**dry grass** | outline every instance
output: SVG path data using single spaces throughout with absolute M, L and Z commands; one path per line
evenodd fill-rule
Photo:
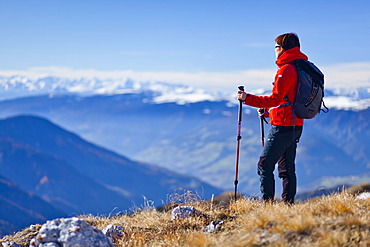
M 171 221 L 171 210 L 158 211 L 151 208 L 137 210 L 134 214 L 117 216 L 108 218 L 104 217 L 80 216 L 98 229 L 104 229 L 108 224 L 120 225 L 125 228 L 123 237 L 114 240 L 115 246 L 255 246 L 361 246 L 370 246 L 370 199 L 364 200 L 358 200 L 353 196 L 347 193 L 342 193 L 325 197 L 317 198 L 290 206 L 282 203 L 264 203 L 259 201 L 240 199 L 236 202 L 232 202 L 226 207 L 215 206 L 208 202 L 203 202 L 192 197 L 186 202 L 207 215 Z M 203 227 L 209 224 L 212 220 L 224 220 L 220 231 L 213 233 L 203 233 Z M 22 232 L 12 236 L 7 236 L 8 241 L 14 241 L 20 243 L 24 246 L 29 246 L 21 242 L 20 238 L 26 239 L 27 229 Z

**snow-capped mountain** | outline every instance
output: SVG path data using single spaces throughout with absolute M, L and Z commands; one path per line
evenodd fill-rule
M 10 76 L 0 76 L 0 100 L 12 99 L 22 97 L 45 95 L 52 97 L 56 95 L 63 95 L 70 94 L 83 96 L 100 95 L 109 95 L 133 93 L 152 92 L 152 103 L 163 103 L 174 102 L 178 104 L 192 103 L 204 101 L 215 101 L 226 100 L 236 104 L 235 96 L 235 92 L 215 92 L 183 85 L 152 81 L 144 82 L 139 82 L 124 78 L 118 79 L 84 78 L 84 77 L 72 79 L 71 78 L 55 77 L 51 76 L 47 77 L 32 78 L 18 75 Z M 348 88 L 326 89 L 325 94 L 325 103 L 330 108 L 349 110 L 362 110 L 370 107 L 370 84 L 369 87 L 355 88 Z M 267 95 L 271 91 L 262 89 L 251 92 L 260 95 Z
M 339 88 L 330 90 L 329 95 L 326 95 L 331 97 L 334 96 L 340 96 L 349 97 L 355 100 L 360 100 L 369 99 L 370 97 L 370 82 L 368 87 L 356 88 Z
M 153 93 L 153 100 L 155 103 L 176 102 L 180 104 L 189 103 L 207 100 L 211 101 L 220 99 L 220 95 L 208 93 L 204 90 L 182 85 L 159 82 L 148 82 L 142 83 L 133 81 L 129 79 L 113 79 L 83 78 L 75 79 L 56 77 L 44 77 L 33 79 L 22 76 L 9 76 L 11 77 L 0 76 L 0 100 L 39 95 L 48 95 L 50 96 L 70 94 L 83 96 L 100 95 L 108 95 L 145 92 L 149 91 Z

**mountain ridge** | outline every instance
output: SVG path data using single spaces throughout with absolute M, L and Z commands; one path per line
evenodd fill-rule
M 41 194 L 45 197 L 49 197 L 52 202 L 58 204 L 58 197 L 67 199 L 69 195 L 77 195 L 76 199 L 70 198 L 68 202 L 78 201 L 80 208 L 86 212 L 97 213 L 108 213 L 116 206 L 121 210 L 127 210 L 135 204 L 140 204 L 144 196 L 158 203 L 166 199 L 166 195 L 178 187 L 182 187 L 195 190 L 201 188 L 205 190 L 204 197 L 210 197 L 212 193 L 217 193 L 221 191 L 194 178 L 179 175 L 173 172 L 157 167 L 152 167 L 142 163 L 132 161 L 122 156 L 88 142 L 43 118 L 32 116 L 19 116 L 0 120 L 0 135 L 6 135 L 0 146 L 3 157 L 1 161 L 2 173 L 15 182 L 30 191 Z M 68 208 L 68 204 L 64 205 L 65 210 L 80 212 L 76 207 Z M 37 177 L 30 179 L 25 179 L 29 173 L 34 175 L 36 171 Z M 59 186 L 48 190 L 48 186 L 52 186 L 58 181 Z M 13 140 L 14 145 L 4 140 Z M 32 168 L 22 164 L 33 164 Z M 90 185 L 96 193 L 88 189 Z M 61 185 L 64 190 L 59 190 Z M 79 184 L 72 182 L 77 180 Z M 82 191 L 78 192 L 81 186 Z
M 117 201 L 121 201 L 121 207 L 125 205 L 128 207 L 131 201 L 126 200 L 115 193 L 105 188 L 92 179 L 85 176 L 79 173 L 69 164 L 65 161 L 55 156 L 46 154 L 34 148 L 30 145 L 22 143 L 11 138 L 0 136 L 0 150 L 2 157 L 0 162 L 1 170 L 1 174 L 24 189 L 38 195 L 49 203 L 62 210 L 69 213 L 86 211 L 91 213 L 106 212 L 112 210 L 112 204 Z M 102 200 L 99 200 L 99 195 Z
M 0 210 L 0 236 L 23 228 L 32 224 L 40 224 L 45 222 L 46 220 L 58 217 L 65 217 L 67 214 L 48 203 L 37 196 L 24 190 L 6 178 L 0 175 L 0 206 L 2 210 Z
M 230 92 L 224 93 L 187 86 L 179 84 L 174 84 L 163 82 L 154 81 L 140 82 L 125 78 L 102 78 L 94 77 L 90 78 L 86 77 L 75 78 L 71 78 L 52 76 L 40 76 L 33 78 L 20 75 L 4 76 L 0 75 L 0 93 L 0 100 L 4 100 L 30 96 L 48 95 L 50 97 L 69 94 L 83 96 L 125 94 L 134 93 L 139 94 L 145 92 L 152 92 L 153 96 L 151 101 L 158 104 L 163 103 L 175 102 L 179 104 L 193 103 L 203 101 L 214 101 L 227 100 L 232 104 L 236 104 L 234 93 Z M 370 107 L 370 87 L 360 87 L 358 88 L 334 88 L 325 90 L 325 98 L 329 107 L 340 109 L 347 109 L 362 110 Z M 270 90 L 259 89 L 252 92 L 259 95 L 268 94 Z
M 216 94 L 206 91 L 207 97 L 196 97 L 205 93 L 190 87 L 160 82 L 151 82 L 141 83 L 124 79 L 106 79 L 92 78 L 66 79 L 54 77 L 32 79 L 15 77 L 7 85 L 15 84 L 19 86 L 20 81 L 32 88 L 36 79 L 40 87 L 34 87 L 35 96 L 0 101 L 1 112 L 0 117 L 6 117 L 21 114 L 32 114 L 52 119 L 82 136 L 86 139 L 91 140 L 115 152 L 139 161 L 156 165 L 187 175 L 195 174 L 201 179 L 211 182 L 215 186 L 225 186 L 233 175 L 230 165 L 234 163 L 235 127 L 237 107 L 237 101 L 224 94 Z M 331 111 L 327 114 L 321 114 L 313 120 L 306 121 L 304 133 L 299 148 L 298 162 L 303 163 L 299 168 L 305 175 L 300 177 L 303 182 L 314 181 L 313 171 L 320 168 L 319 162 L 324 162 L 325 175 L 329 177 L 330 167 L 342 168 L 331 170 L 334 172 L 347 170 L 352 175 L 357 172 L 367 172 L 368 143 L 360 140 L 369 135 L 366 128 L 370 99 L 370 89 L 365 88 L 326 90 L 324 99 Z M 246 106 L 244 110 L 242 147 L 244 148 L 241 159 L 246 161 L 241 171 L 245 174 L 254 174 L 255 158 L 260 153 L 260 137 L 258 119 L 253 108 Z M 248 175 L 247 188 L 258 183 L 257 178 Z M 265 90 L 259 90 L 254 92 L 262 96 L 270 93 Z M 344 163 L 360 165 L 354 169 L 349 169 Z M 328 151 L 324 152 L 316 142 L 321 142 Z M 217 176 L 220 171 L 225 172 L 225 176 Z M 359 135 L 357 131 L 364 132 L 364 136 Z M 5 77 L 0 82 L 9 82 Z M 361 152 L 356 152 L 349 143 Z M 47 93 L 42 96 L 36 96 L 42 93 Z M 347 123 L 347 118 L 353 121 Z M 40 91 L 41 86 L 46 90 Z M 61 94 L 56 93 L 60 89 Z M 356 133 L 355 137 L 350 133 Z
M 0 102 L 0 106 L 3 110 L 0 116 L 10 116 L 20 114 L 32 114 L 52 119 L 89 140 L 132 159 L 171 170 L 189 176 L 195 176 L 204 181 L 224 190 L 231 190 L 234 175 L 237 105 L 233 105 L 226 101 L 205 101 L 181 105 L 174 103 L 151 104 L 152 93 L 146 92 L 141 94 L 105 95 L 97 95 L 86 97 L 68 95 L 55 97 L 37 96 Z M 313 120 L 306 121 L 297 156 L 297 169 L 300 185 L 305 186 L 322 176 L 360 175 L 367 172 L 369 143 L 364 141 L 370 134 L 368 116 L 369 109 L 357 111 L 331 109 L 328 114 L 320 114 Z M 260 128 L 257 114 L 253 108 L 244 107 L 242 130 L 240 182 L 245 193 L 258 193 L 258 177 L 254 169 L 261 149 Z M 356 145 L 356 150 L 350 146 Z

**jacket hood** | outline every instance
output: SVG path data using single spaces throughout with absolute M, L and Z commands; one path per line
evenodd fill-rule
M 280 55 L 280 57 L 276 60 L 276 64 L 280 67 L 284 65 L 285 64 L 290 63 L 296 60 L 297 59 L 301 59 L 308 60 L 308 58 L 305 54 L 301 52 L 299 47 L 295 47 L 288 50 L 284 51 L 284 53 Z

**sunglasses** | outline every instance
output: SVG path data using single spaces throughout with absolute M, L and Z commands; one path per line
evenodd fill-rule
M 275 49 L 281 47 L 280 45 L 275 45 Z

